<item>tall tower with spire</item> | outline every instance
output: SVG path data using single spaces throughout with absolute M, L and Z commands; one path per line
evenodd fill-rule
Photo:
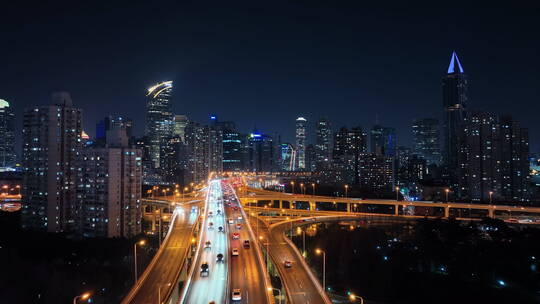
M 442 87 L 444 115 L 444 124 L 443 128 L 444 136 L 444 146 L 443 157 L 444 163 L 447 167 L 451 175 L 458 165 L 458 152 L 459 150 L 458 139 L 463 122 L 466 117 L 467 101 L 468 81 L 456 52 L 454 51 L 451 56 L 450 63 L 446 74 L 442 79 Z

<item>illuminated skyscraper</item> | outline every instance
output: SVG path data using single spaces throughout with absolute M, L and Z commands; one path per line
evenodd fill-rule
M 275 154 L 274 151 L 274 145 L 272 137 L 255 131 L 248 136 L 249 169 L 250 171 L 259 172 L 270 172 L 274 171 L 275 166 L 274 159 Z
M 456 53 L 453 51 L 447 73 L 442 80 L 443 107 L 445 114 L 443 132 L 444 130 L 444 142 L 443 157 L 444 163 L 448 168 L 451 175 L 455 175 L 455 171 L 458 165 L 458 144 L 460 131 L 463 126 L 463 122 L 466 117 L 468 81 L 463 68 Z
M 396 145 L 397 139 L 395 129 L 390 127 L 384 127 L 379 125 L 375 125 L 371 130 L 370 134 L 371 146 L 371 153 L 381 154 L 387 156 L 395 156 L 396 150 Z
M 10 105 L 6 100 L 0 99 L 0 170 L 5 170 L 9 168 L 13 168 L 15 164 L 16 160 L 16 156 L 14 148 L 15 142 L 15 116 L 12 109 Z
M 176 115 L 175 114 L 174 119 L 173 136 L 179 136 L 183 142 L 184 140 L 185 142 L 185 131 L 188 121 L 188 117 L 185 115 Z
M 424 158 L 428 165 L 434 164 L 439 165 L 441 160 L 439 137 L 439 124 L 437 119 L 426 118 L 424 119 L 418 119 L 413 121 L 412 129 L 413 137 L 413 143 L 414 153 Z
M 149 155 L 156 168 L 160 168 L 160 153 L 167 139 L 172 136 L 173 132 L 172 96 L 173 81 L 166 81 L 157 84 L 149 88 L 146 95 L 147 99 L 146 110 L 146 128 L 145 133 L 148 139 L 150 150 Z
M 320 118 L 316 125 L 316 135 L 315 158 L 315 165 L 317 170 L 328 168 L 331 162 L 332 156 L 332 150 L 333 134 L 330 122 L 324 118 Z
M 74 107 L 69 93 L 61 92 L 53 94 L 54 105 L 26 109 L 23 118 L 23 155 L 22 159 L 23 169 L 23 196 L 22 223 L 24 228 L 52 232 L 73 232 L 76 228 L 75 220 L 78 210 L 76 202 L 77 162 L 82 146 L 82 110 Z
M 295 170 L 302 171 L 306 169 L 306 140 L 307 136 L 306 134 L 307 120 L 301 116 L 296 119 L 296 157 Z

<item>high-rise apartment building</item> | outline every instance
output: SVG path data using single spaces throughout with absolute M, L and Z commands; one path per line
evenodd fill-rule
M 155 168 L 160 168 L 160 155 L 166 140 L 173 135 L 173 130 L 172 97 L 173 81 L 166 81 L 157 84 L 149 88 L 146 95 L 147 100 L 146 107 L 146 127 L 145 134 L 148 140 L 150 151 L 150 156 Z
M 317 121 L 316 126 L 316 134 L 315 157 L 315 166 L 317 170 L 320 170 L 331 167 L 330 166 L 332 158 L 333 138 L 333 134 L 331 124 L 328 120 L 322 118 Z
M 15 145 L 15 116 L 12 108 L 7 100 L 0 99 L 0 171 L 11 170 L 15 167 L 16 160 Z
M 439 138 L 439 124 L 437 119 L 429 118 L 419 119 L 414 120 L 412 125 L 413 141 L 413 145 L 414 153 L 425 159 L 428 165 L 434 164 L 439 165 L 441 161 L 440 145 Z
M 302 171 L 306 169 L 306 154 L 305 156 L 306 150 L 306 145 L 307 135 L 306 131 L 307 125 L 307 120 L 301 116 L 296 119 L 296 157 L 295 170 Z
M 360 183 L 361 187 L 371 190 L 375 194 L 391 193 L 394 185 L 394 175 L 393 170 L 394 166 L 394 162 L 393 158 L 385 155 L 374 153 L 362 153 L 359 158 L 359 169 Z
M 255 131 L 248 136 L 249 170 L 256 172 L 270 172 L 274 171 L 276 166 L 274 156 L 276 155 L 272 136 L 262 134 L 256 131 Z
M 75 219 L 78 234 L 84 237 L 133 237 L 141 232 L 141 204 L 140 206 L 142 175 L 142 150 L 129 147 L 127 134 L 125 129 L 117 129 L 108 133 L 106 147 L 86 148 L 81 151 L 77 166 L 78 170 L 77 177 L 77 215 Z
M 185 131 L 188 121 L 188 117 L 185 115 L 176 115 L 175 114 L 174 119 L 173 136 L 179 136 L 183 142 L 184 140 L 185 142 Z
M 243 140 L 243 135 L 236 130 L 236 125 L 232 122 L 218 122 L 214 125 L 222 131 L 223 145 L 223 158 L 222 156 L 223 164 L 223 171 L 240 171 L 243 169 L 243 165 L 242 160 L 243 156 L 242 151 L 244 147 Z
M 527 129 L 521 128 L 518 122 L 514 121 L 509 117 L 503 117 L 483 112 L 471 114 L 466 120 L 460 137 L 459 154 L 459 195 L 462 199 L 483 202 L 495 201 L 512 202 L 522 202 L 529 200 L 528 187 L 529 181 L 528 154 L 529 150 Z
M 82 119 L 82 110 L 74 107 L 69 93 L 62 92 L 53 94 L 53 105 L 26 109 L 23 118 L 23 147 L 22 151 L 23 179 L 23 195 L 22 224 L 24 228 L 54 232 L 74 232 L 77 228 L 75 222 L 78 210 L 76 202 L 77 163 L 76 161 L 81 149 Z
M 340 173 L 341 178 L 344 182 L 358 184 L 359 182 L 359 155 L 366 152 L 366 134 L 363 132 L 361 127 L 357 127 L 349 129 L 343 126 L 334 136 L 333 155 L 333 166 L 336 171 Z
M 459 135 L 463 126 L 463 122 L 466 117 L 467 103 L 468 80 L 457 54 L 453 51 L 446 75 L 442 79 L 442 92 L 444 115 L 445 113 L 443 130 L 444 136 L 443 160 L 451 175 L 455 175 L 458 165 Z
M 295 157 L 295 153 L 293 145 L 289 143 L 281 143 L 279 147 L 279 160 L 280 162 L 279 169 L 285 171 L 292 171 L 294 167 Z

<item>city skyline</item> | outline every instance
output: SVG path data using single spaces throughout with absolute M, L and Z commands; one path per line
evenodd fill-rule
M 18 64 L 28 55 L 17 50 L 25 48 L 25 42 L 18 41 L 3 50 L 11 60 L 3 65 L 6 72 L 0 76 L 4 85 L 1 97 L 13 105 L 17 119 L 17 133 L 21 129 L 20 117 L 25 107 L 47 104 L 51 93 L 60 90 L 69 91 L 85 111 L 84 130 L 93 137 L 96 120 L 109 115 L 123 115 L 139 122 L 144 121 L 144 90 L 159 81 L 171 80 L 175 83 L 173 113 L 187 115 L 191 120 L 204 122 L 212 112 L 222 119 L 237 122 L 239 129 L 246 132 L 256 127 L 266 133 L 280 133 L 284 141 L 294 142 L 294 123 L 283 123 L 301 115 L 313 122 L 324 116 L 336 129 L 343 125 L 369 128 L 377 123 L 397 129 L 399 144 L 412 145 L 410 126 L 413 120 L 432 117 L 442 121 L 440 79 L 446 73 L 452 51 L 456 51 L 470 78 L 469 108 L 503 114 L 510 113 L 531 130 L 531 152 L 537 152 L 540 132 L 533 123 L 538 101 L 537 82 L 538 55 L 533 52 L 538 42 L 528 39 L 529 19 L 513 15 L 508 20 L 499 24 L 494 21 L 505 12 L 494 7 L 490 18 L 484 14 L 473 17 L 475 10 L 467 12 L 462 23 L 445 26 L 444 22 L 452 16 L 452 9 L 437 13 L 426 8 L 415 13 L 395 10 L 390 13 L 372 9 L 383 21 L 393 17 L 404 23 L 404 29 L 398 30 L 383 23 L 377 31 L 352 33 L 374 19 L 368 15 L 363 22 L 350 18 L 344 11 L 363 12 L 358 6 L 333 7 L 328 5 L 320 5 L 309 10 L 304 7 L 291 7 L 287 14 L 275 9 L 264 13 L 256 8 L 228 8 L 214 7 L 200 21 L 192 18 L 203 10 L 195 5 L 173 5 L 165 15 L 193 13 L 184 22 L 194 28 L 214 16 L 213 21 L 202 27 L 199 38 L 188 35 L 176 22 L 161 32 L 153 31 L 158 42 L 173 30 L 178 30 L 178 39 L 163 39 L 169 49 L 135 50 L 132 42 L 124 39 L 112 40 L 112 34 L 102 33 L 107 25 L 115 24 L 108 13 L 101 12 L 105 24 L 88 33 L 90 41 L 105 41 L 118 49 L 120 58 L 117 64 L 97 46 L 90 47 L 98 53 L 94 56 L 81 48 L 81 38 L 75 34 L 88 29 L 88 20 L 66 16 L 76 29 L 58 28 L 59 24 L 51 21 L 44 27 L 72 38 L 65 43 L 79 55 L 56 54 L 51 46 L 44 49 L 32 66 Z M 426 22 L 439 16 L 438 29 L 427 29 L 405 22 L 415 17 Z M 140 3 L 127 10 L 125 18 L 129 21 L 139 16 L 146 7 Z M 510 41 L 514 48 L 503 52 L 493 52 L 493 46 L 503 39 Z M 253 22 L 253 28 L 248 30 L 235 27 L 230 16 Z M 337 22 L 333 27 L 321 28 L 315 21 L 323 16 Z M 483 23 L 520 31 L 501 31 L 495 38 L 492 29 L 484 29 Z M 38 85 L 23 89 L 16 72 Z M 408 30 L 418 30 L 419 37 L 410 40 L 398 36 Z M 259 33 L 267 40 L 273 37 L 280 42 L 269 46 L 255 38 Z M 9 35 L 26 32 L 15 19 Z M 159 27 L 161 20 L 149 18 L 148 32 Z M 134 123 L 134 134 L 143 135 L 144 123 Z M 418 45 L 426 36 L 435 40 L 431 46 Z M 472 30 L 487 42 L 478 42 L 465 30 Z M 59 72 L 46 76 L 41 72 L 57 66 Z M 78 63 L 72 67 L 68 64 L 86 58 L 95 65 Z M 389 38 L 400 44 L 401 50 L 389 47 Z M 283 25 L 277 24 L 268 17 L 282 16 Z M 314 142 L 314 128 L 310 125 L 308 142 Z M 137 36 L 138 26 L 122 30 Z M 82 7 L 70 6 L 68 12 L 79 13 Z M 401 105 L 407 105 L 407 111 L 393 111 Z M 135 55 L 139 65 L 127 64 Z M 232 38 L 240 38 L 248 43 L 243 45 Z M 306 35 L 306 40 L 296 39 L 297 35 Z M 313 30 L 321 32 L 322 36 L 314 36 Z M 142 31 L 139 37 L 144 38 L 149 33 Z M 338 49 L 343 53 L 341 57 L 335 56 Z M 258 22 L 250 18 L 264 16 Z M 295 29 L 288 34 L 284 27 Z M 212 26 L 220 21 L 223 27 Z M 524 14 L 538 14 L 533 10 Z M 108 77 L 101 77 L 106 69 Z M 120 7 L 112 7 L 112 13 Z

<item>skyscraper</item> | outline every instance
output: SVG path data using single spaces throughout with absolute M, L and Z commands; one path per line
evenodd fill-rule
M 331 124 L 327 119 L 322 118 L 317 121 L 316 128 L 316 135 L 315 158 L 315 166 L 317 170 L 328 168 L 331 162 L 332 156 L 333 133 L 332 131 Z
M 306 135 L 307 120 L 301 116 L 296 119 L 296 159 L 295 170 L 302 171 L 306 169 L 306 143 L 307 133 Z
M 23 197 L 22 224 L 24 228 L 54 232 L 71 232 L 75 230 L 75 221 L 77 212 L 76 199 L 77 165 L 76 161 L 82 145 L 81 139 L 82 129 L 82 110 L 74 107 L 69 93 L 63 92 L 53 94 L 54 105 L 26 109 L 23 118 L 23 155 L 22 159 L 23 169 Z
M 371 153 L 381 154 L 387 156 L 395 156 L 396 153 L 397 141 L 395 129 L 390 127 L 385 127 L 378 125 L 374 125 L 370 131 Z
M 335 135 L 333 150 L 333 165 L 335 170 L 339 172 L 344 182 L 358 184 L 359 182 L 359 156 L 366 151 L 366 136 L 361 127 L 357 127 L 349 129 L 343 126 Z
M 429 118 L 419 119 L 413 121 L 412 129 L 413 137 L 413 145 L 414 153 L 424 158 L 428 165 L 434 164 L 439 166 L 441 159 L 439 137 L 439 124 L 437 119 Z
M 273 172 L 276 166 L 274 158 L 275 155 L 273 139 L 271 136 L 267 135 L 255 131 L 248 136 L 249 156 L 249 170 L 256 172 Z
M 83 148 L 78 160 L 77 185 L 77 205 L 76 228 L 79 235 L 85 237 L 133 237 L 141 232 L 141 207 L 140 203 L 141 195 L 142 169 L 141 159 L 143 151 L 128 146 L 128 137 L 124 128 L 118 128 L 108 132 L 106 147 Z
M 293 145 L 289 143 L 281 143 L 280 145 L 280 149 L 279 154 L 280 162 L 279 169 L 285 171 L 292 171 L 294 167 L 295 157 L 295 153 Z
M 176 115 L 175 114 L 174 119 L 173 136 L 179 136 L 183 142 L 184 140 L 185 142 L 185 129 L 187 125 L 188 121 L 188 117 L 185 115 Z
M 0 171 L 5 170 L 9 168 L 14 168 L 16 160 L 16 156 L 14 148 L 15 142 L 15 116 L 12 109 L 10 105 L 6 100 L 0 99 Z
M 447 167 L 451 175 L 455 175 L 455 171 L 458 165 L 458 137 L 463 126 L 463 122 L 466 117 L 468 81 L 456 52 L 453 51 L 447 73 L 442 79 L 442 88 L 443 106 L 445 114 L 443 130 L 444 132 L 444 142 L 443 157 L 444 163 Z
M 166 81 L 157 84 L 149 88 L 146 95 L 147 99 L 146 108 L 146 128 L 145 133 L 148 139 L 150 148 L 150 156 L 156 168 L 159 168 L 160 164 L 160 154 L 163 146 L 168 138 L 172 136 L 173 132 L 172 96 L 173 81 Z
M 528 134 L 527 129 L 521 128 L 518 122 L 514 121 L 509 117 L 503 117 L 483 112 L 478 112 L 471 115 L 465 120 L 463 134 L 460 138 L 459 165 L 459 195 L 462 199 L 484 202 L 489 202 L 492 196 L 493 201 L 520 202 L 528 200 L 529 171 L 528 166 Z

